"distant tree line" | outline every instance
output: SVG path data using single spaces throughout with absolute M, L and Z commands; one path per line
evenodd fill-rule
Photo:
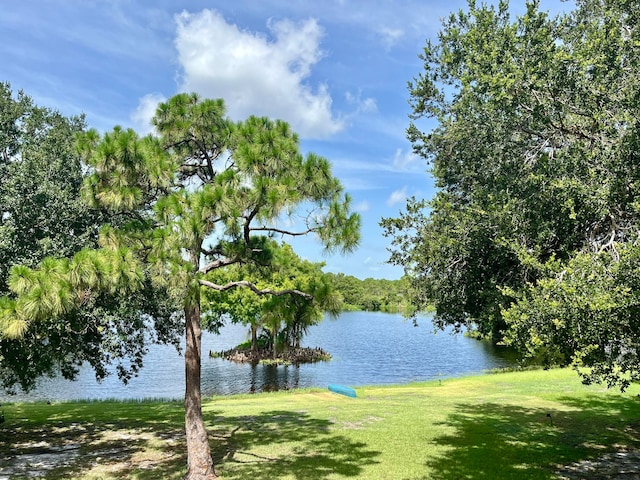
M 393 280 L 369 278 L 362 280 L 353 276 L 340 273 L 329 273 L 325 273 L 334 288 L 343 296 L 343 309 L 349 311 L 361 310 L 368 311 L 377 311 L 393 313 L 401 312 L 406 313 L 409 306 L 406 294 L 409 283 L 408 279 Z

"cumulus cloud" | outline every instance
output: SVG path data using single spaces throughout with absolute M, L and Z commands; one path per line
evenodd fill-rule
M 131 120 L 133 123 L 135 128 L 140 134 L 145 135 L 154 131 L 154 128 L 151 123 L 151 119 L 155 114 L 158 104 L 166 101 L 166 97 L 158 93 L 153 93 L 146 95 L 140 99 L 138 106 L 135 111 L 131 115 Z
M 237 25 L 229 23 L 215 10 L 204 10 L 196 14 L 184 12 L 176 17 L 177 29 L 175 43 L 182 68 L 181 90 L 197 92 L 206 97 L 224 98 L 231 117 L 237 120 L 243 119 L 250 115 L 263 115 L 288 121 L 294 130 L 305 138 L 326 138 L 344 128 L 344 122 L 331 114 L 332 100 L 326 84 L 310 85 L 309 80 L 312 68 L 324 55 L 319 45 L 324 31 L 313 18 L 297 24 L 289 20 L 271 21 L 267 23 L 271 37 L 241 29 Z
M 387 200 L 387 205 L 390 206 L 406 201 L 408 197 L 407 190 L 406 186 L 402 188 L 393 192 Z

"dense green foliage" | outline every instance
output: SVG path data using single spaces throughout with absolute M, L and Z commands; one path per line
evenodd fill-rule
M 439 191 L 431 201 L 411 200 L 400 218 L 382 220 L 388 234 L 394 237 L 395 250 L 390 261 L 404 266 L 412 278 L 414 307 L 434 303 L 439 324 L 472 325 L 519 348 L 527 356 L 577 367 L 586 379 L 624 386 L 640 377 L 638 350 L 640 336 L 638 279 L 640 275 L 638 251 L 640 208 L 640 123 L 640 11 L 635 3 L 621 0 L 577 0 L 575 11 L 553 18 L 541 11 L 537 2 L 528 3 L 525 15 L 512 20 L 506 1 L 495 7 L 470 3 L 468 10 L 450 16 L 444 23 L 437 43 L 428 43 L 423 53 L 424 71 L 410 85 L 414 121 L 407 131 L 415 151 L 428 160 Z M 420 128 L 422 118 L 435 118 L 439 126 L 424 133 Z
M 274 357 L 279 350 L 285 350 L 291 347 L 299 348 L 302 339 L 310 327 L 320 322 L 326 313 L 335 317 L 342 309 L 342 301 L 329 276 L 322 272 L 322 264 L 301 260 L 287 244 L 279 245 L 271 240 L 271 247 L 277 268 L 270 268 L 257 264 L 233 265 L 223 271 L 212 272 L 206 277 L 218 284 L 225 284 L 236 278 L 251 278 L 259 289 L 270 288 L 276 290 L 295 290 L 309 293 L 311 299 L 300 295 L 270 296 L 258 296 L 244 288 L 224 291 L 206 290 L 203 296 L 203 309 L 206 313 L 205 326 L 209 329 L 214 329 L 228 317 L 234 322 L 246 325 L 251 330 L 251 347 L 254 351 L 258 346 L 258 334 L 268 339 Z
M 123 218 L 89 206 L 80 198 L 85 171 L 75 147 L 76 135 L 85 130 L 84 119 L 80 117 L 67 118 L 55 111 L 34 105 L 32 99 L 21 91 L 14 96 L 9 85 L 2 82 L 0 86 L 0 384 L 7 389 L 31 389 L 40 376 L 61 374 L 67 378 L 74 378 L 84 361 L 92 366 L 98 379 L 106 377 L 110 365 L 115 364 L 120 377 L 125 381 L 140 368 L 148 342 L 158 338 L 165 341 L 174 339 L 170 314 L 162 305 L 154 289 L 146 289 L 120 299 L 110 291 L 91 293 L 79 287 L 73 295 L 70 286 L 56 281 L 63 270 L 85 268 L 98 258 L 82 253 L 82 248 L 97 248 L 99 227 L 105 222 L 122 223 Z M 158 328 L 154 338 L 144 335 L 146 314 L 153 314 Z M 75 263 L 58 262 L 45 257 L 68 258 L 78 254 Z M 16 303 L 16 290 L 29 293 Z M 56 314 L 38 310 L 43 304 Z M 117 266 L 117 258 L 102 259 Z M 73 310 L 67 307 L 72 303 L 82 307 Z M 44 261 L 40 272 L 32 270 Z M 31 322 L 35 317 L 42 321 Z
M 409 279 L 391 280 L 369 278 L 362 280 L 353 276 L 340 273 L 336 274 L 329 272 L 325 274 L 334 287 L 342 296 L 345 310 L 379 311 L 393 313 L 406 312 L 409 307 L 406 297 L 406 292 L 409 287 Z
M 47 255 L 70 256 L 86 245 L 95 243 L 96 233 L 90 228 L 100 222 L 96 211 L 89 210 L 79 197 L 83 178 L 79 156 L 74 151 L 75 135 L 84 129 L 84 120 L 80 117 L 67 118 L 54 111 L 34 105 L 30 97 L 19 91 L 14 99 L 9 84 L 1 83 L 0 88 L 0 290 L 6 291 L 9 268 L 16 264 L 35 266 Z

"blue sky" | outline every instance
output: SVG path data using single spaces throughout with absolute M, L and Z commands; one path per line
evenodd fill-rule
M 47 1 L 3 0 L 0 18 L 0 81 L 9 81 L 14 90 L 22 89 L 40 105 L 52 107 L 67 115 L 85 113 L 89 126 L 105 132 L 116 125 L 135 128 L 142 133 L 150 132 L 148 123 L 157 103 L 181 91 L 195 91 L 205 97 L 225 99 L 230 117 L 238 121 L 252 114 L 287 120 L 300 135 L 303 151 L 320 154 L 332 161 L 334 173 L 352 196 L 354 208 L 362 215 L 362 239 L 360 248 L 349 256 L 323 255 L 318 243 L 310 239 L 291 242 L 302 257 L 326 263 L 326 271 L 342 272 L 362 278 L 400 278 L 402 270 L 387 264 L 389 240 L 383 237 L 379 219 L 398 216 L 408 196 L 431 197 L 435 191 L 424 161 L 413 155 L 405 134 L 409 119 L 407 82 L 420 73 L 422 66 L 418 56 L 428 38 L 435 39 L 443 17 L 466 6 L 466 0 L 319 0 L 314 2 L 298 0 L 229 1 L 215 0 L 69 0 Z M 567 5 L 556 0 L 542 0 L 543 8 L 556 12 Z M 525 2 L 511 2 L 516 11 L 522 11 Z

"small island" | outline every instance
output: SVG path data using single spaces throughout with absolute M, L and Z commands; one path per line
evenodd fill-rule
M 323 264 L 313 263 L 300 259 L 287 244 L 277 245 L 269 244 L 273 251 L 287 260 L 288 271 L 272 276 L 269 280 L 280 288 L 289 287 L 291 272 L 297 271 L 298 283 L 294 285 L 297 290 L 312 293 L 313 300 L 288 295 L 277 297 L 258 297 L 243 289 L 224 292 L 206 292 L 204 296 L 206 308 L 212 315 L 205 320 L 205 327 L 217 328 L 230 318 L 232 322 L 246 325 L 251 339 L 226 351 L 209 351 L 210 358 L 219 358 L 238 363 L 281 365 L 297 365 L 331 360 L 331 354 L 319 347 L 301 347 L 301 341 L 311 327 L 324 319 L 326 314 L 335 319 L 343 311 L 373 311 L 396 312 L 407 311 L 408 307 L 404 292 L 407 287 L 407 279 L 391 280 L 368 278 L 364 280 L 341 273 L 326 273 L 322 271 Z M 217 283 L 225 283 L 229 279 L 221 278 Z M 229 269 L 243 269 L 237 265 Z
M 229 350 L 218 352 L 210 351 L 210 357 L 215 358 L 221 358 L 238 363 L 248 363 L 255 365 L 259 363 L 275 365 L 298 365 L 306 363 L 312 363 L 320 361 L 329 361 L 331 358 L 331 354 L 318 347 L 296 347 L 290 348 L 278 353 L 274 356 L 271 348 L 265 346 L 256 349 L 252 349 L 250 344 L 243 344 L 235 348 Z

